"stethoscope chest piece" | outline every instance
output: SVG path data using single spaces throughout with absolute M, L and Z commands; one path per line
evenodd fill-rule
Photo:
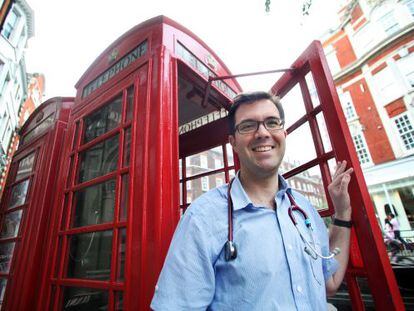
M 237 258 L 237 249 L 235 243 L 232 241 L 227 241 L 225 245 L 225 259 L 226 261 L 230 261 L 233 260 Z

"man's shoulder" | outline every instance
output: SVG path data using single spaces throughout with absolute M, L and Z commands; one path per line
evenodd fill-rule
M 227 191 L 228 185 L 223 185 L 216 188 L 212 189 L 198 197 L 198 198 L 191 203 L 187 211 L 196 216 L 198 215 L 203 216 L 208 216 L 216 213 L 222 211 L 223 207 L 227 206 Z

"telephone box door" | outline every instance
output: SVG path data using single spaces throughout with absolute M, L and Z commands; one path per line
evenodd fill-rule
M 328 223 L 335 212 L 326 190 L 338 160 L 345 160 L 355 169 L 349 188 L 350 192 L 354 226 L 351 235 L 350 259 L 345 282 L 351 298 L 353 309 L 362 311 L 365 307 L 359 288 L 365 284 L 373 299 L 377 310 L 400 310 L 404 307 L 384 245 L 382 237 L 353 143 L 324 54 L 321 44 L 315 40 L 291 66 L 293 70 L 284 74 L 272 87 L 271 92 L 280 96 L 285 110 L 287 133 L 286 152 L 281 169 L 291 186 L 303 193 L 318 210 Z

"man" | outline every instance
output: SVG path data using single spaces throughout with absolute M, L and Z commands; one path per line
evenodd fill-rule
M 278 171 L 285 152 L 284 112 L 278 98 L 264 92 L 237 95 L 229 112 L 230 135 L 229 140 L 240 161 L 240 169 L 232 184 L 230 192 L 233 209 L 233 240 L 237 248 L 237 257 L 226 261 L 226 243 L 229 239 L 228 204 L 228 184 L 212 190 L 194 201 L 182 218 L 172 240 L 168 254 L 156 288 L 151 308 L 157 310 L 326 310 L 326 295 L 335 293 L 343 278 L 348 262 L 351 212 L 349 196 L 347 190 L 352 169 L 346 170 L 346 161 L 339 164 L 329 188 L 330 194 L 336 210 L 337 225 L 330 227 L 329 242 L 326 228 L 318 213 L 303 196 L 290 188 Z M 294 201 L 309 217 L 312 229 L 307 228 L 301 213 L 292 211 L 298 225 L 297 229 L 289 215 L 290 202 L 289 195 L 293 196 Z M 330 254 L 329 249 L 340 248 L 341 252 L 333 259 L 321 259 L 316 252 L 326 257 Z
M 387 218 L 392 226 L 394 235 L 396 240 L 400 241 L 404 246 L 406 249 L 410 250 L 411 248 L 409 244 L 401 237 L 400 229 L 400 225 L 395 216 L 393 213 L 391 213 L 387 215 Z

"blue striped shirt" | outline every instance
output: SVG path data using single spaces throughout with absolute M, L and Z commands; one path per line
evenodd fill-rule
M 181 219 L 173 238 L 161 273 L 155 291 L 151 306 L 152 310 L 250 310 L 323 310 L 327 309 L 325 282 L 339 267 L 335 259 L 326 260 L 314 259 L 304 252 L 304 244 L 288 215 L 290 203 L 286 191 L 292 192 L 297 204 L 308 214 L 312 222 L 314 239 L 317 249 L 325 255 L 329 254 L 328 235 L 327 229 L 318 213 L 303 196 L 290 188 L 280 175 L 279 190 L 275 196 L 276 210 L 253 205 L 236 176 L 231 191 L 234 207 L 234 241 L 237 246 L 238 255 L 235 260 L 227 262 L 224 257 L 224 247 L 228 234 L 227 197 L 227 184 L 209 191 L 193 202 Z M 295 216 L 304 235 L 310 240 L 310 233 L 304 224 L 303 217 L 295 211 Z

